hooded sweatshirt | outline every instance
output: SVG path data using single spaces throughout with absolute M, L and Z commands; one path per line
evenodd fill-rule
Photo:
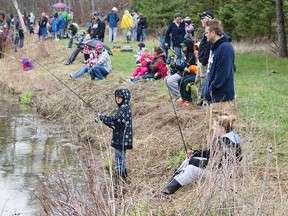
M 219 157 L 219 161 L 218 168 L 222 166 L 223 161 L 223 157 L 224 158 L 228 159 L 228 156 L 231 151 L 232 148 L 234 153 L 237 161 L 241 161 L 242 157 L 241 158 L 242 150 L 240 144 L 244 143 L 243 142 L 242 140 L 235 130 L 233 130 L 229 132 L 218 138 L 217 142 L 215 142 L 214 148 L 212 151 L 208 150 L 195 150 L 193 155 L 194 156 L 190 158 L 189 163 L 191 165 L 193 165 L 201 168 L 205 168 L 207 165 L 211 156 L 215 154 L 215 150 L 218 149 L 218 151 L 217 157 Z M 219 152 L 219 148 L 223 150 Z M 224 154 L 218 154 L 220 153 L 218 152 L 223 153 Z
M 132 149 L 133 147 L 133 143 L 132 122 L 132 114 L 131 109 L 129 104 L 130 102 L 131 95 L 129 90 L 127 89 L 117 89 L 115 92 L 115 98 L 117 95 L 123 97 L 123 99 L 122 103 L 118 104 L 118 109 L 117 113 L 113 116 L 100 115 L 100 121 L 101 121 L 108 126 L 113 129 L 113 132 L 111 146 L 116 149 L 121 150 Z
M 233 68 L 235 55 L 234 50 L 231 44 L 231 38 L 224 34 L 211 46 L 209 61 L 207 71 L 207 75 L 203 90 L 203 95 L 209 104 L 214 103 L 228 101 L 233 100 L 235 95 L 234 85 L 234 81 Z

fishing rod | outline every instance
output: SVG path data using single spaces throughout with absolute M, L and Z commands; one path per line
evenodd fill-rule
M 157 36 L 156 38 L 156 35 L 152 34 L 152 36 L 156 39 L 163 45 L 167 48 L 174 54 L 179 58 L 181 59 L 181 55 L 180 55 L 177 53 L 172 49 L 171 49 L 170 45 L 169 47 L 165 45 L 165 42 L 160 40 Z
M 175 106 L 173 102 L 173 99 L 171 94 L 169 90 L 168 88 L 168 90 L 169 94 L 171 103 L 172 103 L 173 111 L 174 109 L 174 114 L 176 118 L 177 123 L 181 137 L 185 151 L 186 155 L 188 151 L 187 149 L 187 146 L 185 142 L 182 130 L 180 124 L 179 120 Z M 175 51 L 170 48 L 169 48 L 175 55 L 179 56 Z M 154 34 L 153 37 L 157 39 L 160 43 L 162 43 Z
M 187 156 L 188 149 L 187 151 L 187 146 L 185 142 L 182 130 L 180 124 L 178 116 L 176 110 L 175 105 L 174 105 L 172 96 L 169 90 L 168 88 L 168 90 L 170 97 L 170 101 L 171 101 L 174 112 L 174 114 L 176 118 L 177 123 L 181 137 L 185 151 L 185 152 Z
M 43 64 L 39 63 L 40 62 L 36 59 L 33 59 L 31 60 L 35 62 L 47 72 L 51 75 L 62 84 L 67 88 L 81 100 L 85 105 L 91 109 L 96 113 L 100 113 L 95 109 L 79 95 L 73 90 L 65 83 L 59 78 L 54 74 L 47 69 Z M 2 51 L 0 51 L 2 53 L 5 55 L 9 55 L 8 54 Z M 18 60 L 14 57 L 16 61 L 20 64 L 20 61 L 17 61 Z

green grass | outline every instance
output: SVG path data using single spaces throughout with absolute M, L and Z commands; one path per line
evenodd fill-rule
M 278 144 L 278 150 L 284 152 L 288 153 L 288 147 L 284 145 L 286 138 L 288 135 L 288 105 L 287 101 L 288 97 L 288 74 L 287 69 L 288 59 L 281 59 L 273 56 L 254 54 L 240 54 L 236 56 L 237 70 L 235 74 L 235 85 L 238 103 L 240 106 L 240 113 L 249 118 L 254 118 L 257 126 L 265 131 L 269 141 L 273 141 Z

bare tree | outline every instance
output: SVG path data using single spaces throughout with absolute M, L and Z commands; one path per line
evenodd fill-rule
M 277 25 L 277 29 L 279 48 L 279 56 L 282 57 L 287 57 L 287 43 L 285 29 L 284 13 L 283 8 L 283 0 L 276 0 L 276 7 Z
M 24 32 L 27 32 L 27 28 L 26 30 L 24 22 L 22 16 L 22 15 L 18 7 L 18 4 L 16 0 L 13 0 L 14 5 L 19 17 L 19 20 L 23 29 Z

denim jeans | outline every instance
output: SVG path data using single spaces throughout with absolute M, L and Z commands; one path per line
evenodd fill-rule
M 60 37 L 60 39 L 63 39 L 64 37 L 64 29 L 59 29 Z
M 109 42 L 116 42 L 117 40 L 117 27 L 111 28 L 110 26 L 109 29 Z
M 192 100 L 191 93 L 190 89 L 189 91 L 186 91 L 186 88 L 189 83 L 194 83 L 195 81 L 195 79 L 196 75 L 191 73 L 191 74 L 185 76 L 180 80 L 179 87 L 180 94 L 183 100 L 189 101 L 191 102 Z
M 20 41 L 19 46 L 19 48 L 22 48 L 24 45 L 24 38 L 20 38 L 19 43 Z
M 93 80 L 95 79 L 96 76 L 99 80 L 102 80 L 110 73 L 103 67 L 95 64 L 90 70 L 89 73 L 92 81 Z
M 84 65 L 83 67 L 79 69 L 76 73 L 72 74 L 71 73 L 71 78 L 77 78 L 83 75 L 85 74 L 83 73 L 88 73 L 88 72 L 90 68 L 89 66 Z
M 121 150 L 115 149 L 115 153 L 114 157 L 115 161 L 115 171 L 116 173 L 120 173 L 120 174 L 124 172 L 125 172 L 126 168 L 126 150 Z
M 173 48 L 176 54 L 176 65 L 181 65 L 181 61 L 184 61 L 184 56 L 185 56 L 183 52 L 181 47 L 175 47 Z
M 142 31 L 142 42 L 145 42 L 146 38 L 146 29 L 143 28 Z
M 135 28 L 133 28 L 132 36 L 133 40 L 133 41 L 137 41 L 137 27 Z
M 72 34 L 71 33 L 72 38 L 69 38 L 69 41 L 68 48 L 72 48 L 73 42 L 73 37 L 76 35 Z

